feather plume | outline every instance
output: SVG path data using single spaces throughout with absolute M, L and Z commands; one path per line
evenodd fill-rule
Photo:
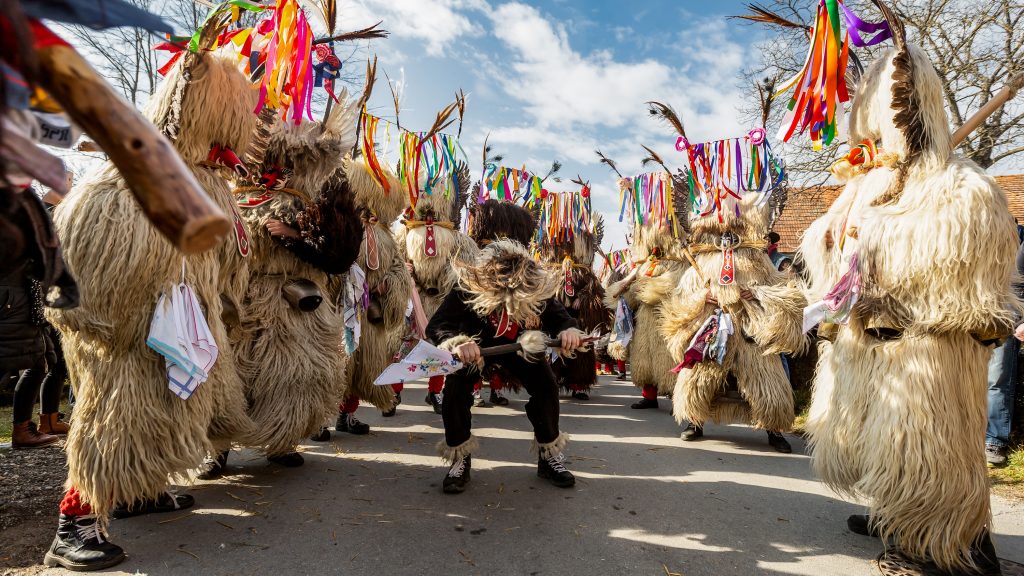
M 460 88 L 456 95 L 456 104 L 458 112 L 458 125 L 457 138 L 461 137 L 461 133 L 463 126 L 465 107 L 465 92 Z
M 762 82 L 757 83 L 761 113 L 761 127 L 767 127 L 771 110 L 772 101 L 772 96 L 775 92 L 777 79 L 773 77 L 768 77 Z
M 390 35 L 389 31 L 378 28 L 383 21 L 379 22 L 366 28 L 314 40 L 311 44 L 316 45 L 331 42 L 341 42 L 372 39 L 381 39 L 386 38 Z
M 932 144 L 923 118 L 919 113 L 921 108 L 914 81 L 914 64 L 908 49 L 904 24 L 892 10 L 881 0 L 873 0 L 889 26 L 894 44 L 897 50 L 893 63 L 895 69 L 892 75 L 892 108 L 896 111 L 894 122 L 903 134 L 907 142 L 908 156 L 907 160 L 912 161 Z
M 647 151 L 648 155 L 642 160 L 642 165 L 646 166 L 647 164 L 652 163 L 656 163 L 662 167 L 665 171 L 671 173 L 671 170 L 667 166 L 660 156 L 650 148 L 645 145 L 640 145 Z
M 276 116 L 275 111 L 268 107 L 264 107 L 258 115 L 256 126 L 251 142 L 246 154 L 245 161 L 246 166 L 249 167 L 251 175 L 257 180 L 261 177 L 260 168 L 264 161 L 265 155 L 271 139 L 271 131 L 273 127 Z
M 455 118 L 451 117 L 457 107 L 457 103 L 453 102 L 438 113 L 434 122 L 430 129 L 421 137 L 421 142 L 429 140 L 436 135 L 455 122 Z
M 367 59 L 364 90 L 356 104 L 356 108 L 360 110 L 365 106 L 371 96 L 376 79 L 377 61 L 376 54 L 372 60 Z
M 613 170 L 620 179 L 624 177 L 617 167 L 616 163 L 611 159 L 605 155 L 599 150 L 595 150 L 595 152 L 598 156 L 600 158 L 600 162 L 605 164 Z
M 545 176 L 540 179 L 542 183 L 546 181 L 549 177 L 556 176 L 553 180 L 556 182 L 560 182 L 562 180 L 555 175 L 562 169 L 562 164 L 559 160 L 554 160 L 549 170 Z
M 794 28 L 803 29 L 809 32 L 810 27 L 801 23 L 794 22 L 757 4 L 748 4 L 747 7 L 751 14 L 728 17 L 731 19 L 740 19 L 787 28 Z
M 329 35 L 333 36 L 335 31 L 337 18 L 337 7 L 336 0 L 319 0 L 318 5 L 324 20 L 325 25 Z
M 649 101 L 648 104 L 650 114 L 671 125 L 676 132 L 681 136 L 686 138 L 684 126 L 682 122 L 672 107 L 668 105 L 655 101 Z
M 401 128 L 400 121 L 400 95 L 398 91 L 396 91 L 395 86 L 391 81 L 386 71 L 384 73 L 386 79 L 392 96 L 395 113 L 395 123 L 398 128 Z

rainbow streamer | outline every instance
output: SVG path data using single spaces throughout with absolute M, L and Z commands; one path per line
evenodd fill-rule
M 282 119 L 290 120 L 295 124 L 300 124 L 304 115 L 313 120 L 311 108 L 313 85 L 313 52 L 312 48 L 313 34 L 304 13 L 296 0 L 277 0 L 274 8 L 268 10 L 272 15 L 255 25 L 254 32 L 261 36 L 254 42 L 248 55 L 250 63 L 249 72 L 255 78 L 262 72 L 259 101 L 255 113 L 261 111 L 264 106 L 281 110 Z
M 787 143 L 794 134 L 808 132 L 814 150 L 821 150 L 823 146 L 830 145 L 841 132 L 844 125 L 844 104 L 850 100 L 845 79 L 849 56 L 850 32 L 853 31 L 853 44 L 858 47 L 874 45 L 890 37 L 891 33 L 886 22 L 868 23 L 862 21 L 839 0 L 820 0 L 814 24 L 810 32 L 811 42 L 803 68 L 776 93 L 773 98 L 796 86 L 794 93 L 787 105 L 787 111 L 778 137 Z M 862 39 L 861 32 L 875 35 L 867 40 Z M 846 31 L 842 30 L 841 20 L 846 22 Z
M 409 194 L 411 207 L 415 208 L 421 194 L 431 195 L 438 183 L 444 182 L 443 194 L 448 198 L 458 190 L 458 154 L 466 157 L 456 137 L 446 134 L 439 133 L 426 140 L 422 139 L 427 133 L 418 133 L 402 130 L 399 137 L 400 145 L 400 155 L 397 167 L 397 175 Z M 425 171 L 425 177 L 421 179 L 421 170 Z
M 620 207 L 619 222 L 628 218 L 634 226 L 643 226 L 654 223 L 663 228 L 671 229 L 673 236 L 678 238 L 678 227 L 673 206 L 672 177 L 666 172 L 654 172 L 641 174 L 631 178 L 620 179 Z
M 491 198 L 522 205 L 527 208 L 538 205 L 542 198 L 543 188 L 541 179 L 526 170 L 525 166 L 519 169 L 507 167 L 490 163 L 485 166 L 481 179 L 477 202 L 481 203 Z
M 757 128 L 743 137 L 692 144 L 681 138 L 677 140 L 676 148 L 687 154 L 690 201 L 693 214 L 703 217 L 717 212 L 720 221 L 724 220 L 724 213 L 730 206 L 738 217 L 739 211 L 737 202 L 750 192 L 761 195 L 758 205 L 766 201 L 771 193 L 785 178 L 784 166 L 775 157 L 763 129 Z
M 589 188 L 584 187 L 580 192 L 549 192 L 543 196 L 540 206 L 537 232 L 535 239 L 537 246 L 551 246 L 572 243 L 577 234 L 593 233 L 592 211 Z
M 378 129 L 378 125 L 381 119 L 366 112 L 364 104 L 364 108 L 361 114 L 360 141 L 360 149 L 364 162 L 374 178 L 383 189 L 386 195 L 390 193 L 390 184 L 384 173 L 379 159 L 377 155 L 377 147 L 375 141 Z

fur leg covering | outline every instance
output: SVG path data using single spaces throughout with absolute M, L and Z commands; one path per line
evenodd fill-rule
M 672 371 L 676 364 L 669 353 L 658 326 L 658 308 L 644 304 L 636 312 L 634 333 L 629 348 L 629 354 L 634 385 L 641 388 L 646 384 L 657 386 L 659 394 L 669 395 L 674 388 L 676 378 Z
M 677 377 L 673 397 L 673 413 L 677 422 L 681 423 L 685 420 L 701 426 L 705 421 L 726 422 L 746 422 L 749 418 L 745 405 L 737 420 L 732 405 L 724 407 L 716 402 L 716 398 L 725 391 L 727 372 L 722 366 L 715 362 L 701 362 L 691 368 L 680 371 Z M 720 413 L 719 408 L 725 408 L 728 413 Z
M 749 406 L 749 421 L 754 427 L 775 432 L 781 432 L 790 430 L 795 419 L 794 402 L 791 384 L 786 376 L 780 357 L 777 353 L 765 353 L 755 344 L 736 336 L 730 339 L 729 345 L 734 347 L 735 355 L 732 363 L 737 368 L 733 371 L 740 394 Z
M 567 433 L 561 432 L 555 440 L 547 443 L 539 443 L 535 438 L 531 444 L 531 451 L 542 458 L 547 459 L 560 455 L 564 450 L 570 439 Z
M 901 339 L 882 343 L 852 326 L 840 331 L 831 353 L 822 357 L 828 369 L 819 371 L 816 382 L 814 411 L 808 425 L 815 469 L 833 488 L 869 499 L 870 512 L 884 539 L 893 538 L 901 550 L 915 557 L 928 557 L 945 566 L 964 566 L 969 560 L 969 546 L 991 523 L 983 438 L 986 425 L 986 363 L 991 352 L 966 334 L 931 335 L 906 333 Z M 841 462 L 851 451 L 863 457 Z
M 438 452 L 444 462 L 450 464 L 456 460 L 470 455 L 478 450 L 479 444 L 477 438 L 471 435 L 469 439 L 457 446 L 448 446 L 443 438 L 436 446 Z

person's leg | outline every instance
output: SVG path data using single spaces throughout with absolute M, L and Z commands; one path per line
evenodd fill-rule
M 1017 358 L 1021 342 L 1011 336 L 1000 346 L 993 350 L 988 367 L 988 421 L 986 435 L 986 455 L 989 463 L 994 466 L 1006 465 L 1006 454 L 1014 407 L 1016 382 Z
M 530 398 L 525 407 L 526 414 L 533 425 L 535 437 L 534 446 L 538 454 L 538 476 L 547 480 L 556 486 L 566 488 L 575 485 L 575 478 L 565 466 L 563 451 L 570 438 L 559 430 L 559 411 L 558 386 L 550 366 L 547 362 L 530 363 L 516 356 L 514 360 L 502 360 L 504 365 L 519 376 Z
M 44 558 L 44 565 L 51 567 L 61 566 L 74 571 L 86 571 L 99 570 L 113 566 L 124 560 L 125 555 L 122 549 L 106 540 L 106 534 L 88 504 L 82 502 L 76 489 L 72 486 L 59 504 L 60 513 L 57 533 Z
M 426 403 L 431 406 L 436 414 L 441 414 L 442 398 L 443 397 L 442 392 L 445 381 L 445 376 L 434 376 L 428 379 L 428 393 L 425 399 Z
M 639 401 L 632 404 L 630 408 L 637 409 L 645 409 L 658 408 L 658 391 L 655 385 L 648 383 L 649 384 L 644 384 L 641 390 L 642 394 L 642 399 Z
M 445 437 L 438 445 L 438 450 L 444 461 L 450 464 L 442 485 L 444 493 L 460 493 L 464 491 L 470 479 L 471 465 L 471 455 L 478 445 L 472 434 L 472 421 L 473 389 L 479 375 L 475 370 L 471 373 L 465 368 L 446 376 L 442 401 L 442 415 Z
M 359 405 L 360 399 L 357 395 L 352 394 L 339 405 L 339 415 L 336 422 L 335 430 L 339 432 L 348 432 L 357 435 L 364 435 L 369 433 L 370 429 L 369 425 L 361 422 L 356 418 L 355 413 Z
M 509 400 L 505 396 L 503 392 L 504 384 L 501 376 L 497 371 L 493 371 L 488 378 L 490 390 L 490 396 L 489 400 L 493 404 L 501 406 L 505 406 L 509 404 Z
M 48 366 L 48 370 L 42 382 L 40 394 L 40 424 L 39 429 L 42 433 L 58 435 L 66 435 L 69 430 L 69 425 L 61 420 L 59 412 L 61 398 L 63 394 L 64 384 L 68 377 L 68 371 L 61 348 L 59 335 L 52 333 L 51 340 L 54 345 L 55 361 Z
M 60 439 L 56 436 L 38 432 L 32 420 L 33 409 L 45 374 L 45 367 L 37 366 L 24 371 L 15 387 L 12 411 L 13 420 L 12 441 L 12 446 L 18 448 L 37 448 L 51 445 Z
M 395 383 L 390 385 L 395 393 L 395 400 L 393 405 L 391 409 L 387 411 L 382 412 L 382 417 L 391 417 L 395 415 L 397 410 L 398 405 L 402 403 L 401 393 L 404 388 L 404 383 Z

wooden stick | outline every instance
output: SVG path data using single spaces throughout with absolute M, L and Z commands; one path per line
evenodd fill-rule
M 1010 100 L 1014 98 L 1019 90 L 1024 87 L 1024 73 L 1020 73 L 1010 79 L 1006 86 L 960 127 L 952 136 L 952 148 L 956 148 L 972 132 L 976 129 L 992 114 Z
M 61 105 L 71 118 L 91 136 L 118 168 L 146 216 L 161 233 L 184 254 L 193 254 L 212 248 L 230 230 L 230 223 L 221 210 L 211 201 L 169 141 L 134 108 L 122 100 L 92 67 L 69 46 L 53 45 L 36 50 L 40 66 L 40 83 Z

